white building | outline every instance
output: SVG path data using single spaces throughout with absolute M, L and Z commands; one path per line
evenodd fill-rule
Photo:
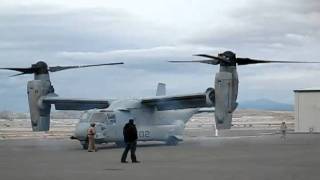
M 295 108 L 294 106 L 295 112 L 295 132 L 320 132 L 320 89 L 305 89 L 301 90 L 295 90 Z

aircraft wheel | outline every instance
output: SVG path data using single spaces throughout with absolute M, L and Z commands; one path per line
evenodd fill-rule
M 83 141 L 79 142 L 81 143 L 83 149 L 86 150 L 88 149 L 88 141 Z
M 171 136 L 167 139 L 166 144 L 170 146 L 174 146 L 178 144 L 178 141 L 175 137 Z

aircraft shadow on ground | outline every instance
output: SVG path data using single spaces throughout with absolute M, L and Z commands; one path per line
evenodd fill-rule
M 144 144 L 146 143 L 140 144 L 138 143 L 137 147 L 139 148 L 150 147 L 169 147 L 171 146 L 164 143 L 150 143 Z M 122 146 L 118 146 L 114 144 L 101 144 L 97 146 L 98 148 L 98 150 L 111 149 L 121 149 L 125 148 L 125 146 L 121 147 Z

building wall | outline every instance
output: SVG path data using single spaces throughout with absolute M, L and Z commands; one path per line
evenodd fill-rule
M 316 132 L 320 132 L 320 91 L 318 92 L 295 92 L 295 132 L 309 132 L 311 131 Z

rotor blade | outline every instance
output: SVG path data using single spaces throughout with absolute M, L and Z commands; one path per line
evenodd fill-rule
M 193 56 L 205 57 L 208 58 L 212 59 L 221 60 L 221 58 L 214 56 L 206 54 L 194 54 Z
M 237 58 L 236 61 L 238 65 L 247 65 L 251 64 L 266 63 L 320 63 L 320 62 L 311 62 L 295 61 L 279 61 L 263 60 L 254 59 L 246 58 Z
M 11 77 L 18 76 L 26 74 L 31 74 L 35 72 L 37 70 L 34 68 L 0 68 L 0 70 L 9 70 L 21 72 L 22 73 L 19 73 L 14 75 L 8 76 Z
M 125 64 L 122 62 L 118 63 L 113 63 L 97 64 L 89 65 L 73 66 L 57 66 L 49 67 L 49 71 L 51 72 L 55 72 L 69 69 L 81 68 L 85 68 L 90 67 L 101 66 L 114 65 Z
M 0 69 L 5 70 L 9 70 L 16 71 L 26 74 L 31 74 L 36 70 L 33 68 L 0 68 Z
M 31 74 L 29 73 L 20 73 L 13 75 L 12 75 L 8 77 L 13 77 L 22 75 L 27 74 Z
M 192 56 L 197 56 L 209 58 L 213 60 L 216 60 L 222 62 L 220 61 L 227 63 L 231 63 L 231 61 L 226 59 L 211 55 L 205 54 L 196 54 Z
M 211 60 L 199 60 L 185 61 L 169 61 L 167 62 L 176 63 L 202 63 L 214 65 L 218 65 L 220 62 L 217 60 L 213 59 Z

